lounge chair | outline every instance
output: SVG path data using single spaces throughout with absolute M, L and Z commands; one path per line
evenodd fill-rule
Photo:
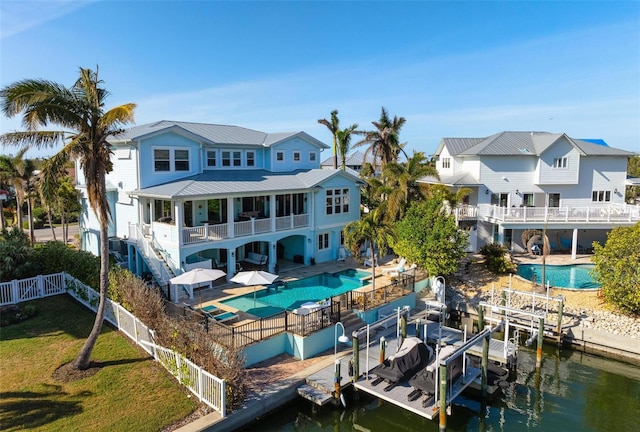
M 372 252 L 371 248 L 367 248 L 365 255 L 366 259 L 364 261 L 364 265 L 367 266 L 373 267 L 374 262 L 376 266 L 378 264 L 377 259 L 377 255 L 373 253 Z
M 223 323 L 229 321 L 234 320 L 239 318 L 239 315 L 232 312 L 224 312 L 224 313 L 213 315 L 213 319 L 219 323 Z
M 345 261 L 346 259 L 346 249 L 345 251 L 344 247 L 340 247 L 339 249 L 337 261 Z
M 402 258 L 396 267 L 388 268 L 383 269 L 382 272 L 383 274 L 387 274 L 395 272 L 396 274 L 404 271 L 404 267 L 406 263 L 406 259 Z
M 226 268 L 226 263 L 221 262 L 214 258 L 213 261 L 216 268 Z

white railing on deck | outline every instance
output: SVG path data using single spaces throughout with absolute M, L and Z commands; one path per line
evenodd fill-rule
M 495 205 L 480 204 L 479 207 L 478 216 L 499 220 L 506 222 L 582 222 L 586 223 L 591 222 L 635 222 L 640 220 L 640 206 L 620 205 L 598 206 L 570 207 L 502 207 Z
M 208 225 L 208 235 L 210 240 L 220 240 L 228 237 L 228 224 L 218 224 L 214 225 Z
M 135 316 L 117 303 L 107 299 L 105 305 L 105 320 L 113 325 L 138 344 L 156 359 L 186 387 L 201 400 L 225 417 L 226 413 L 225 381 L 212 375 L 189 360 L 167 348 L 156 345 L 153 340 L 153 331 Z M 95 313 L 99 303 L 99 293 L 75 278 L 63 272 L 26 279 L 0 283 L 0 305 L 15 304 L 29 300 L 67 293 Z
M 143 235 L 139 225 L 133 223 L 129 225 L 130 229 L 129 228 L 130 235 L 129 239 L 135 239 L 138 250 L 145 258 L 148 264 L 152 269 L 156 276 L 160 278 L 160 282 L 165 285 L 169 283 L 169 280 L 173 277 L 166 269 L 163 262 L 158 258 L 150 241 Z
M 244 221 L 234 222 L 234 232 L 236 237 L 248 236 L 253 234 L 253 229 L 252 231 L 253 224 L 251 220 L 247 221 Z

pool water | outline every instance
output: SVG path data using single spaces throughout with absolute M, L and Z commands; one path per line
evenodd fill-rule
M 577 264 L 573 265 L 545 265 L 545 277 L 551 286 L 560 288 L 581 289 L 598 289 L 601 285 L 594 280 L 590 273 L 595 266 L 591 264 Z M 518 275 L 530 281 L 535 278 L 535 283 L 540 283 L 542 276 L 542 265 L 536 264 L 519 264 L 517 271 Z
M 370 282 L 360 279 L 372 275 L 367 272 L 358 271 L 347 275 L 343 272 L 333 274 L 325 273 L 302 279 L 284 283 L 274 284 L 267 288 L 230 299 L 221 301 L 221 303 L 245 312 L 261 317 L 268 317 L 284 310 L 292 310 L 307 302 L 319 302 L 366 285 Z

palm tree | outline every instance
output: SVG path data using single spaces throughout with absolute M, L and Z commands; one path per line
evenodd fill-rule
M 328 128 L 332 135 L 333 139 L 333 147 L 334 165 L 334 169 L 337 169 L 338 164 L 337 163 L 337 135 L 339 128 L 338 110 L 333 110 L 331 113 L 331 120 L 323 119 L 319 119 L 317 123 L 325 125 Z
M 392 224 L 386 220 L 384 216 L 385 212 L 385 206 L 381 205 L 368 213 L 358 220 L 351 222 L 345 226 L 344 230 L 346 246 L 352 251 L 354 257 L 359 258 L 362 246 L 369 242 L 371 246 L 372 256 L 372 272 L 374 277 L 372 279 L 372 291 L 375 290 L 375 270 L 376 266 L 375 251 L 377 248 L 381 256 L 386 255 L 390 243 L 397 239 L 396 233 Z
M 349 151 L 351 138 L 352 135 L 356 130 L 358 126 L 357 124 L 353 124 L 347 128 L 336 132 L 337 146 L 338 152 L 341 160 L 342 170 L 346 170 L 346 157 Z
M 43 181 L 50 184 L 69 160 L 78 160 L 84 175 L 84 180 L 90 205 L 93 209 L 100 224 L 100 299 L 93 328 L 85 343 L 72 364 L 75 369 L 87 369 L 90 365 L 90 356 L 103 324 L 108 285 L 109 258 L 108 253 L 108 227 L 111 216 L 107 195 L 105 177 L 112 169 L 110 145 L 106 139 L 123 132 L 122 127 L 133 122 L 135 104 L 129 103 L 104 111 L 105 100 L 109 94 L 102 86 L 97 71 L 80 68 L 78 80 L 69 88 L 57 83 L 40 79 L 23 80 L 9 85 L 0 90 L 1 106 L 5 116 L 12 117 L 23 113 L 22 122 L 26 130 L 3 134 L 0 139 L 3 144 L 33 147 L 52 147 L 62 142 L 63 146 L 49 161 L 42 173 Z M 57 130 L 39 130 L 50 125 L 61 127 Z
M 399 131 L 406 122 L 406 118 L 394 116 L 393 120 L 390 119 L 386 109 L 382 106 L 380 119 L 376 122 L 372 122 L 376 129 L 368 132 L 361 132 L 365 137 L 353 146 L 356 147 L 367 145 L 369 146 L 365 152 L 364 159 L 366 162 L 368 154 L 372 156 L 374 167 L 377 167 L 378 161 L 381 167 L 390 162 L 397 162 L 399 157 L 400 152 L 404 152 L 403 148 L 406 145 L 399 142 Z
M 29 223 L 29 235 L 32 246 L 34 241 L 33 224 L 31 212 L 31 201 L 35 167 L 35 162 L 31 159 L 25 159 L 24 156 L 29 148 L 21 148 L 15 156 L 0 155 L 0 175 L 14 188 L 16 195 L 16 210 L 19 229 L 23 229 L 23 213 L 22 209 L 25 202 L 27 203 L 27 211 Z
M 426 176 L 431 176 L 439 178 L 438 172 L 432 165 L 428 163 L 427 159 L 423 152 L 414 152 L 412 156 L 404 163 L 391 162 L 384 166 L 382 175 L 388 190 L 387 201 L 387 208 L 386 217 L 392 221 L 398 220 L 402 218 L 412 202 L 426 198 L 428 194 L 428 186 L 417 181 Z

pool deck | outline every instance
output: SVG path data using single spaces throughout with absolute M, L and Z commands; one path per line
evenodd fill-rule
M 209 305 L 214 305 L 222 309 L 240 313 L 240 320 L 251 319 L 252 315 L 246 314 L 220 302 L 223 300 L 263 289 L 263 285 L 248 286 L 227 282 L 223 278 L 213 283 L 213 288 L 194 289 L 194 299 L 180 299 L 193 307 L 205 307 Z M 286 281 L 302 279 L 324 273 L 334 273 L 349 269 L 355 269 L 371 273 L 371 267 L 364 266 L 351 257 L 347 257 L 345 261 L 334 261 L 313 265 L 301 265 L 288 260 L 279 260 L 278 264 L 280 268 L 279 279 Z M 376 266 L 376 284 L 388 284 L 392 281 L 388 275 L 382 274 L 382 270 L 394 268 L 393 257 L 389 256 L 386 261 L 380 260 L 380 265 Z

